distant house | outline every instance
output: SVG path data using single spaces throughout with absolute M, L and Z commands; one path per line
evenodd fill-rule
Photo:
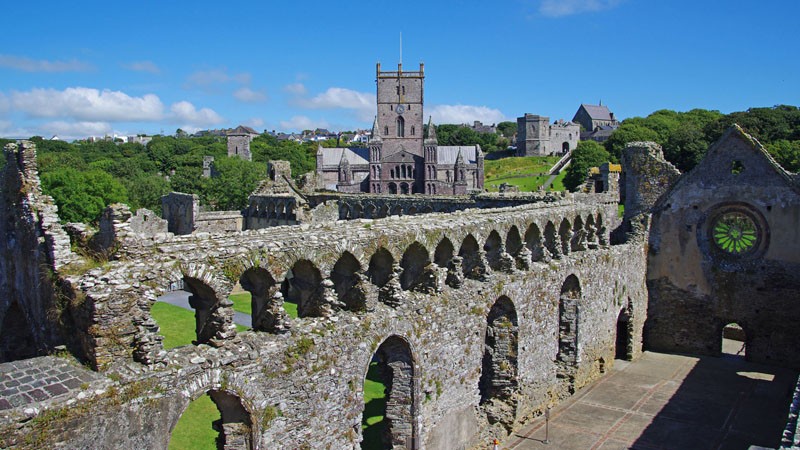
M 250 161 L 252 158 L 250 150 L 250 144 L 253 138 L 258 136 L 260 134 L 252 128 L 241 125 L 236 128 L 227 132 L 227 140 L 228 156 L 238 156 L 243 159 Z
M 481 133 L 497 133 L 496 125 L 485 125 L 480 121 L 474 121 L 473 124 L 470 128 L 475 131 Z
M 607 140 L 613 132 L 619 126 L 619 122 L 615 117 L 614 113 L 610 111 L 608 107 L 604 105 L 593 105 L 581 104 L 572 121 L 579 123 L 582 127 L 580 135 L 580 140 L 593 140 L 599 142 L 603 142 Z

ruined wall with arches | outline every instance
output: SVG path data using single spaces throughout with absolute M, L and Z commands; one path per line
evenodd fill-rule
M 112 407 L 101 403 L 78 422 L 68 436 L 53 432 L 52 441 L 66 440 L 74 446 L 107 444 L 163 448 L 171 430 L 191 400 L 210 392 L 221 412 L 226 442 L 239 442 L 233 448 L 357 448 L 360 442 L 364 378 L 371 360 L 381 361 L 390 386 L 386 410 L 386 440 L 408 448 L 450 448 L 476 445 L 482 438 L 508 433 L 514 426 L 598 376 L 613 364 L 619 311 L 631 304 L 631 358 L 641 351 L 641 326 L 645 316 L 644 251 L 640 241 L 610 246 L 610 231 L 618 225 L 615 203 L 563 200 L 536 205 L 373 220 L 358 220 L 305 227 L 278 227 L 208 236 L 188 235 L 128 242 L 108 267 L 65 277 L 91 310 L 91 346 L 87 351 L 87 362 L 131 387 L 141 382 L 153 387 Z M 195 318 L 196 344 L 166 351 L 150 309 L 158 296 L 175 289 L 188 289 Z M 559 304 L 565 279 L 579 279 L 577 334 L 568 377 L 562 377 L 559 355 Z M 237 332 L 228 296 L 236 283 L 253 295 L 252 331 Z M 285 302 L 297 303 L 299 318 L 291 319 L 285 311 Z

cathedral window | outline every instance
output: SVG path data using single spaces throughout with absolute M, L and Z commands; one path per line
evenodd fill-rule
M 402 94 L 405 95 L 405 86 L 403 86 L 401 87 L 402 91 Z
M 410 135 L 413 136 L 415 135 L 415 128 L 413 125 L 410 130 Z
M 388 135 L 389 134 L 388 127 L 389 126 L 385 126 L 384 129 L 384 135 Z
M 403 117 L 398 117 L 396 122 L 397 128 L 397 137 L 404 137 L 404 121 Z

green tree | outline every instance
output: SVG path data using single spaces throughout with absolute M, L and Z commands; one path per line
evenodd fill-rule
M 216 210 L 233 210 L 244 209 L 247 205 L 248 197 L 265 177 L 267 165 L 244 160 L 237 157 L 224 157 L 214 161 L 217 176 L 206 180 L 206 187 L 202 196 L 205 204 Z
M 620 161 L 622 151 L 627 144 L 631 142 L 644 141 L 653 141 L 658 142 L 658 133 L 643 125 L 633 121 L 629 122 L 626 120 L 615 130 L 604 144 L 605 148 L 614 162 Z
M 602 145 L 594 141 L 580 141 L 573 152 L 570 164 L 566 170 L 567 172 L 564 179 L 564 185 L 569 191 L 574 191 L 585 182 L 589 168 L 598 166 L 610 160 L 610 154 Z
M 512 139 L 517 132 L 517 122 L 505 121 L 497 124 L 496 128 L 499 134 L 504 137 L 508 139 Z
M 53 197 L 59 209 L 59 216 L 63 222 L 79 222 L 88 223 L 96 221 L 103 209 L 114 202 L 127 202 L 127 193 L 122 184 L 107 173 L 97 170 L 82 172 L 70 168 L 66 168 L 44 174 L 41 178 L 43 192 Z
M 766 145 L 768 151 L 773 157 L 785 170 L 796 173 L 800 170 L 800 140 L 790 141 L 783 139 Z

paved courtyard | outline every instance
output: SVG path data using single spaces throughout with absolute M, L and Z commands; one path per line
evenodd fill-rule
M 549 427 L 549 444 L 545 444 L 545 419 L 540 417 L 502 443 L 501 448 L 517 450 L 618 449 L 747 449 L 751 446 L 778 448 L 797 374 L 791 370 L 745 362 L 743 358 L 732 355 L 720 357 L 695 357 L 647 352 L 634 363 L 617 360 L 611 372 L 551 411 Z M 726 341 L 724 349 L 736 354 L 736 343 Z

